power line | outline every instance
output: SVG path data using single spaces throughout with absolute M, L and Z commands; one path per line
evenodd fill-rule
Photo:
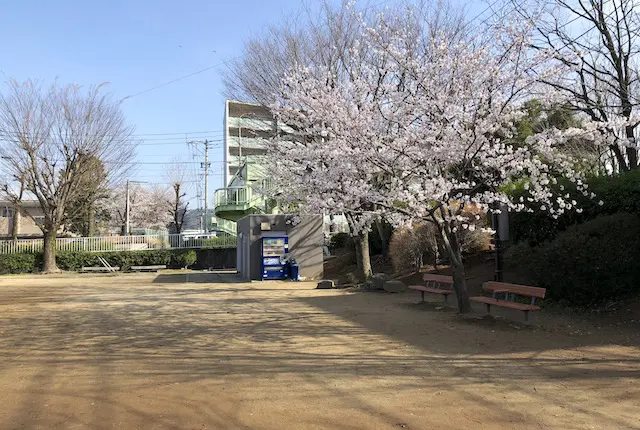
M 205 72 L 224 65 L 236 60 L 242 58 L 246 56 L 246 54 L 242 54 L 213 65 L 204 68 L 196 71 L 165 82 L 155 86 L 138 92 L 124 97 L 119 101 L 121 102 L 164 87 L 180 81 Z M 391 0 L 383 0 L 383 1 L 376 3 L 365 8 L 360 11 L 365 11 L 375 7 L 377 7 L 389 2 Z
M 194 72 L 171 80 L 141 91 L 124 97 L 119 101 L 121 102 L 155 90 L 169 85 L 174 83 L 188 78 L 205 72 L 215 68 L 219 67 L 228 63 L 242 57 L 243 56 L 237 56 L 232 58 L 211 66 L 209 66 Z

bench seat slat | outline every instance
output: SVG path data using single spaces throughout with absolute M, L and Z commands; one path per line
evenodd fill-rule
M 434 281 L 438 283 L 447 284 L 453 284 L 453 277 L 451 276 L 427 273 L 423 275 L 423 280 L 427 282 L 430 281 Z
M 135 271 L 154 270 L 166 269 L 166 265 L 150 265 L 148 266 L 131 266 L 131 270 Z
M 537 287 L 507 283 L 502 282 L 488 281 L 482 286 L 486 291 L 491 292 L 496 291 L 507 292 L 525 296 L 540 298 L 544 298 L 546 293 L 546 289 Z
M 479 297 L 471 297 L 470 300 L 481 303 L 519 310 L 524 311 L 538 310 L 542 308 L 538 307 L 540 306 L 501 300 L 489 297 L 477 296 Z
M 453 291 L 451 290 L 440 289 L 438 288 L 427 287 L 420 285 L 411 285 L 407 287 L 410 289 L 427 292 L 437 294 L 448 295 L 453 293 Z

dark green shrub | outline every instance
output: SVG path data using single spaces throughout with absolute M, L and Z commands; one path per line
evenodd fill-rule
M 93 266 L 100 265 L 97 259 L 97 254 L 75 251 L 56 252 L 56 262 L 59 268 L 63 270 L 74 271 L 86 266 Z
M 640 257 L 640 216 L 633 214 L 618 214 L 600 217 L 572 227 L 558 234 L 554 240 L 535 247 L 530 246 L 524 242 L 512 247 L 507 254 L 507 262 L 509 266 L 527 277 L 537 286 L 547 288 L 549 299 L 568 303 L 572 305 L 588 306 L 614 299 L 623 298 L 640 292 L 640 272 L 636 267 Z
M 533 213 L 520 213 L 510 214 L 510 237 L 513 242 L 525 241 L 532 245 L 540 244 L 555 237 L 559 233 L 574 225 L 579 224 L 603 215 L 611 215 L 619 212 L 640 214 L 640 168 L 614 176 L 601 176 L 592 178 L 587 181 L 590 191 L 596 194 L 596 198 L 585 197 L 575 191 L 575 184 L 564 180 L 558 184 L 564 186 L 564 190 L 557 192 L 569 193 L 576 198 L 579 206 L 584 211 L 580 214 L 574 211 L 570 211 L 556 219 L 549 216 L 547 212 L 539 210 Z M 513 193 L 517 198 L 522 193 L 521 189 Z M 598 203 L 602 201 L 602 206 Z
M 0 274 L 10 274 L 31 273 L 37 270 L 42 265 L 42 259 L 41 255 L 32 253 L 23 253 L 21 254 L 8 254 L 0 255 Z
M 185 267 L 193 265 L 197 260 L 196 251 L 185 249 L 171 250 L 127 251 L 120 251 L 92 253 L 79 251 L 65 251 L 56 253 L 56 263 L 61 270 L 76 271 L 83 267 L 102 266 L 98 257 L 104 258 L 112 267 L 120 267 L 120 270 L 129 270 L 131 266 L 162 265 L 169 267 Z M 37 253 L 21 253 L 15 254 L 0 255 L 0 274 L 6 274 L 29 273 L 39 271 L 42 265 L 42 255 Z
M 169 265 L 171 261 L 172 251 L 166 250 L 151 250 L 147 251 L 131 251 L 109 252 L 92 253 L 84 252 L 58 252 L 55 258 L 60 269 L 74 271 L 86 266 L 103 266 L 97 257 L 103 257 L 112 267 L 120 267 L 121 270 L 127 270 L 132 266 L 157 265 Z M 176 250 L 175 252 L 179 252 L 183 250 Z
M 342 233 L 337 233 L 332 235 L 329 242 L 328 246 L 330 250 L 333 250 L 345 248 L 348 246 L 353 246 L 353 240 L 349 234 L 340 232 Z
M 179 250 L 174 252 L 171 258 L 171 266 L 177 268 L 186 268 L 194 264 L 197 260 L 197 256 L 195 250 Z

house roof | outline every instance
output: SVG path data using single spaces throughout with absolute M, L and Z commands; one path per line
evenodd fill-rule
M 40 204 L 38 200 L 23 200 L 19 202 L 22 207 L 40 207 Z M 13 202 L 8 200 L 0 200 L 0 207 L 10 206 L 14 206 Z

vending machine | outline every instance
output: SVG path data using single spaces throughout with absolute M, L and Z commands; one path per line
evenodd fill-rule
M 281 236 L 277 237 L 262 237 L 262 280 L 279 279 L 287 279 L 288 271 L 286 264 L 288 259 L 289 250 L 288 245 L 288 236 Z

